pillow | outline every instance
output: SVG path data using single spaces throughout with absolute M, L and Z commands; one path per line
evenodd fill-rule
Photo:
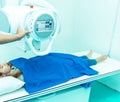
M 22 86 L 26 83 L 18 79 L 11 76 L 6 76 L 8 77 L 4 77 L 0 78 L 0 95 L 8 93 L 16 90 L 22 87 Z

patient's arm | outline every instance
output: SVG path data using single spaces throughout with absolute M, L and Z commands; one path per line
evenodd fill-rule
M 26 34 L 31 33 L 26 31 L 20 27 L 18 27 L 17 34 L 14 35 L 10 34 L 12 35 L 4 34 L 0 34 L 0 44 L 3 44 L 11 42 L 18 40 L 19 40 L 25 36 Z

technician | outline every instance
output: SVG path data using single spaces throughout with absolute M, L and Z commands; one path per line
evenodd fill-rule
M 13 35 L 12 33 L 11 35 L 3 34 L 0 33 L 0 44 L 3 44 L 15 41 L 19 40 L 25 36 L 25 35 L 29 33 L 29 32 L 26 31 L 20 27 L 18 27 L 17 32 L 18 33 Z

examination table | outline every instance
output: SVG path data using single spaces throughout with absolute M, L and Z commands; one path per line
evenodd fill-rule
M 0 96 L 0 102 L 5 102 L 3 101 L 12 102 L 18 102 L 30 100 L 27 102 L 33 102 L 33 98 L 35 102 L 61 102 L 61 98 L 62 100 L 64 99 L 65 101 L 63 102 L 73 102 L 74 99 L 78 100 L 78 102 L 82 101 L 80 102 L 88 102 L 90 93 L 91 87 L 85 88 L 79 85 L 89 82 L 94 82 L 96 80 L 103 78 L 120 73 L 120 61 L 115 60 L 108 57 L 105 61 L 101 62 L 96 65 L 91 67 L 92 68 L 98 71 L 100 73 L 97 75 L 87 76 L 85 75 L 81 77 L 73 79 L 69 81 L 59 85 L 43 90 L 30 95 L 26 92 L 24 88 L 22 88 L 16 91 L 3 95 Z M 80 56 L 83 55 L 87 53 L 87 51 L 83 52 L 79 52 L 73 54 Z M 94 53 L 93 54 L 92 58 L 96 58 L 96 57 L 100 56 L 100 54 Z

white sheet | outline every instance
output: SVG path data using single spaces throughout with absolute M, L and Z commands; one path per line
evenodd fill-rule
M 26 97 L 28 97 L 28 99 L 35 97 L 36 97 L 47 94 L 53 92 L 60 90 L 62 90 L 66 88 L 71 87 L 82 84 L 86 82 L 92 81 L 102 78 L 113 75 L 119 73 L 120 73 L 120 61 L 115 60 L 110 58 L 106 58 L 108 59 L 94 66 L 91 67 L 99 72 L 99 74 L 97 75 L 89 76 L 85 76 L 87 75 L 74 79 L 73 79 L 67 82 L 53 87 L 45 90 L 44 92 L 44 90 L 40 92 L 37 92 L 39 93 L 34 95 L 36 96 L 32 95 L 31 94 L 31 98 L 28 94 L 24 89 L 24 88 L 21 89 L 11 93 L 4 95 L 0 96 L 0 102 L 4 100 L 4 102 L 7 98 L 7 100 L 16 98 L 27 95 Z M 75 55 L 79 55 L 79 56 L 88 53 L 86 52 L 78 52 L 76 53 L 75 54 Z M 97 57 L 101 54 L 98 54 L 94 53 L 92 57 L 93 58 Z

